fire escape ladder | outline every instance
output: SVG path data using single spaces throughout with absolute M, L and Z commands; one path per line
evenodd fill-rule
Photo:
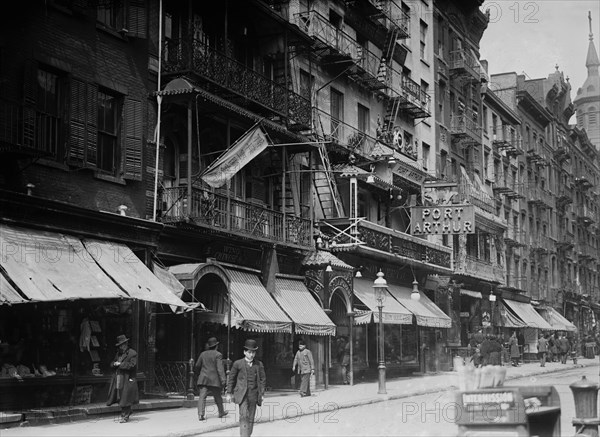
M 325 143 L 320 143 L 318 147 L 319 155 L 321 162 L 319 168 L 315 173 L 314 182 L 315 189 L 319 203 L 325 218 L 344 217 L 343 208 L 334 177 L 328 155 Z

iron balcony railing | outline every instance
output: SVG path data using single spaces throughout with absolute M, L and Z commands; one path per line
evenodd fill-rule
M 393 256 L 402 256 L 418 262 L 422 262 L 441 267 L 448 270 L 452 268 L 452 249 L 400 231 L 382 226 L 364 219 L 359 221 L 349 218 L 341 219 L 326 220 L 329 228 L 342 231 L 335 237 L 339 247 L 345 247 L 341 250 L 348 250 L 348 246 L 355 244 L 373 248 Z M 354 224 L 356 231 L 349 230 Z
M 179 74 L 191 71 L 227 91 L 231 91 L 243 98 L 240 104 L 245 105 L 243 99 L 258 104 L 295 124 L 310 127 L 311 105 L 309 100 L 290 90 L 286 87 L 249 68 L 245 65 L 221 53 L 203 42 L 196 40 L 179 39 L 166 41 L 163 57 L 163 73 L 168 74 Z M 235 100 L 232 96 L 227 100 Z
M 38 111 L 34 108 L 11 102 L 4 100 L 0 100 L 0 144 L 4 144 L 12 147 L 33 149 L 49 156 L 60 156 L 61 138 L 64 138 L 64 127 L 63 120 L 59 117 Z
M 451 114 L 450 132 L 452 136 L 461 137 L 466 136 L 478 143 L 482 142 L 478 122 L 473 113 L 464 113 L 462 114 Z
M 335 26 L 325 17 L 314 10 L 294 15 L 295 24 L 305 33 L 331 49 L 341 55 L 346 56 L 353 60 L 358 61 L 361 56 L 361 47 L 353 38 Z
M 554 207 L 554 198 L 552 194 L 548 191 L 534 184 L 530 184 L 527 189 L 527 201 L 530 203 L 546 207 Z
M 481 78 L 481 73 L 479 65 L 476 58 L 467 50 L 455 50 L 450 53 L 450 71 L 464 72 L 469 75 L 473 79 L 479 81 Z
M 188 215 L 188 205 L 187 186 L 163 188 L 162 203 L 162 220 L 165 224 L 190 220 L 195 223 L 224 231 L 280 243 L 285 243 L 308 247 L 313 247 L 310 234 L 311 220 L 294 215 L 273 210 L 219 194 L 196 187 L 192 187 L 191 211 Z
M 350 152 L 365 157 L 369 157 L 375 146 L 376 140 L 375 138 L 344 122 L 336 119 L 324 111 L 314 108 L 315 113 L 314 118 L 316 124 L 317 132 L 322 136 L 324 141 L 330 141 L 345 148 Z
M 505 271 L 503 267 L 488 261 L 482 260 L 470 255 L 465 255 L 467 256 L 461 259 L 458 256 L 455 261 L 455 274 L 462 274 L 480 278 L 481 280 L 503 284 L 505 281 Z
M 592 223 L 597 223 L 597 216 L 595 212 L 589 207 L 586 205 L 580 205 L 577 209 L 577 217 L 581 220 L 585 222 Z

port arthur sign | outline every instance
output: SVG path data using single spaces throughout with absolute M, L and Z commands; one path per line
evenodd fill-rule
M 474 206 L 466 204 L 450 204 L 446 205 L 424 206 L 415 206 L 411 208 L 411 235 L 433 235 L 456 234 L 471 234 L 475 233 L 475 227 Z

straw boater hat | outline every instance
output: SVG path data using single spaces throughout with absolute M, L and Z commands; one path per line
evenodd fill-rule
M 119 346 L 124 343 L 129 341 L 129 339 L 124 335 L 120 335 L 117 337 L 117 341 L 116 346 Z
M 209 337 L 207 344 L 209 348 L 211 348 L 216 346 L 220 343 L 219 342 L 215 337 L 211 337 L 210 339 Z
M 245 341 L 244 349 L 255 351 L 258 349 L 257 343 L 256 341 L 252 339 L 249 339 Z

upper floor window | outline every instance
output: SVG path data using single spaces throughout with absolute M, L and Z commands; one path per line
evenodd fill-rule
M 357 112 L 358 116 L 357 125 L 359 131 L 363 133 L 368 133 L 369 129 L 369 108 L 359 103 L 357 107 Z
M 103 4 L 97 8 L 97 20 L 104 25 L 109 28 L 120 30 L 126 27 L 125 22 L 125 18 L 124 9 L 120 2 L 103 2 Z
M 427 38 L 428 26 L 423 20 L 420 20 L 420 58 L 423 60 L 427 60 L 426 45 Z
M 37 71 L 35 98 L 35 133 L 33 137 L 33 147 L 39 150 L 49 153 L 54 157 L 60 159 L 64 157 L 63 143 L 62 139 L 63 131 L 63 121 L 61 116 L 63 112 L 64 104 L 64 86 L 65 76 L 59 72 L 46 67 L 40 66 Z
M 97 168 L 114 175 L 119 165 L 118 158 L 118 119 L 120 111 L 120 98 L 105 92 L 99 90 L 98 95 L 98 123 L 97 121 L 98 131 Z

